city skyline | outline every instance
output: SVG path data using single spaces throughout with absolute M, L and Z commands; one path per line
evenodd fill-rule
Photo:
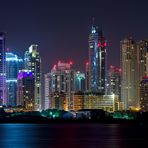
M 120 41 L 126 37 L 130 36 L 134 36 L 138 40 L 142 39 L 146 39 L 148 33 L 146 28 L 148 23 L 146 19 L 146 10 L 147 2 L 144 0 L 139 3 L 134 1 L 134 6 L 132 1 L 128 2 L 125 0 L 123 4 L 118 1 L 110 2 L 107 3 L 102 1 L 92 0 L 94 1 L 73 1 L 69 2 L 65 0 L 61 2 L 61 1 L 46 1 L 42 2 L 40 1 L 37 2 L 33 0 L 29 1 L 21 1 L 21 3 L 17 0 L 15 0 L 12 2 L 6 0 L 6 1 L 1 2 L 1 13 L 0 15 L 1 19 L 0 30 L 6 32 L 7 40 L 5 46 L 17 54 L 22 57 L 23 54 L 28 47 L 32 44 L 39 44 L 39 52 L 41 53 L 41 57 L 44 59 L 48 54 L 50 58 L 46 58 L 46 61 L 43 61 L 43 65 L 48 65 L 43 67 L 43 74 L 49 71 L 56 61 L 61 60 L 73 60 L 75 68 L 79 70 L 84 70 L 85 64 L 88 58 L 88 35 L 90 32 L 90 26 L 92 26 L 92 18 L 95 17 L 95 24 L 99 25 L 102 29 L 107 40 L 108 44 L 107 52 L 108 60 L 108 65 L 113 64 L 111 65 L 119 66 Z M 82 57 L 77 59 L 77 56 Z M 3 13 L 5 9 L 6 13 Z

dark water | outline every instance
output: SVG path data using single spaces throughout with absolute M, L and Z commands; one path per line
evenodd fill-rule
M 148 146 L 148 125 L 142 125 L 114 124 L 48 124 L 50 125 L 44 124 L 0 124 L 0 148 L 140 148 L 147 148 Z

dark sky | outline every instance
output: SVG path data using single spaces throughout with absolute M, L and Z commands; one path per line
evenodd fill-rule
M 0 31 L 6 32 L 7 41 L 6 46 L 19 55 L 23 56 L 25 50 L 33 43 L 38 44 L 40 53 L 42 58 L 43 68 L 44 73 L 49 72 L 51 67 L 55 63 L 59 60 L 64 60 L 68 61 L 73 60 L 76 68 L 79 70 L 83 70 L 85 61 L 87 61 L 88 57 L 88 37 L 92 23 L 92 18 L 95 17 L 95 21 L 96 25 L 101 26 L 103 30 L 105 36 L 108 41 L 108 47 L 107 51 L 108 57 L 108 65 L 112 64 L 118 66 L 119 66 L 119 55 L 120 47 L 119 42 L 126 37 L 133 36 L 137 40 L 143 39 L 147 39 L 148 33 L 148 4 L 147 0 L 79 0 L 0 0 Z

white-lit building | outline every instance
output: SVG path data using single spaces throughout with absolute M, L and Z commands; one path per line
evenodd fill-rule
M 35 104 L 35 110 L 41 110 L 42 99 L 40 98 L 42 97 L 41 94 L 41 59 L 40 55 L 38 51 L 38 45 L 31 45 L 29 48 L 29 50 L 25 52 L 24 62 L 25 64 L 25 69 L 30 70 L 31 70 L 31 71 L 34 76 L 35 82 L 34 80 L 34 84 L 35 92 L 34 90 Z

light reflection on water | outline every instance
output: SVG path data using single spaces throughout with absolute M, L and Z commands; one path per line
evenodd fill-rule
M 123 125 L 117 124 L 47 124 L 0 124 L 0 148 L 124 148 L 141 147 L 145 145 L 148 139 L 147 133 L 148 131 L 148 125 L 127 125 L 121 124 Z

